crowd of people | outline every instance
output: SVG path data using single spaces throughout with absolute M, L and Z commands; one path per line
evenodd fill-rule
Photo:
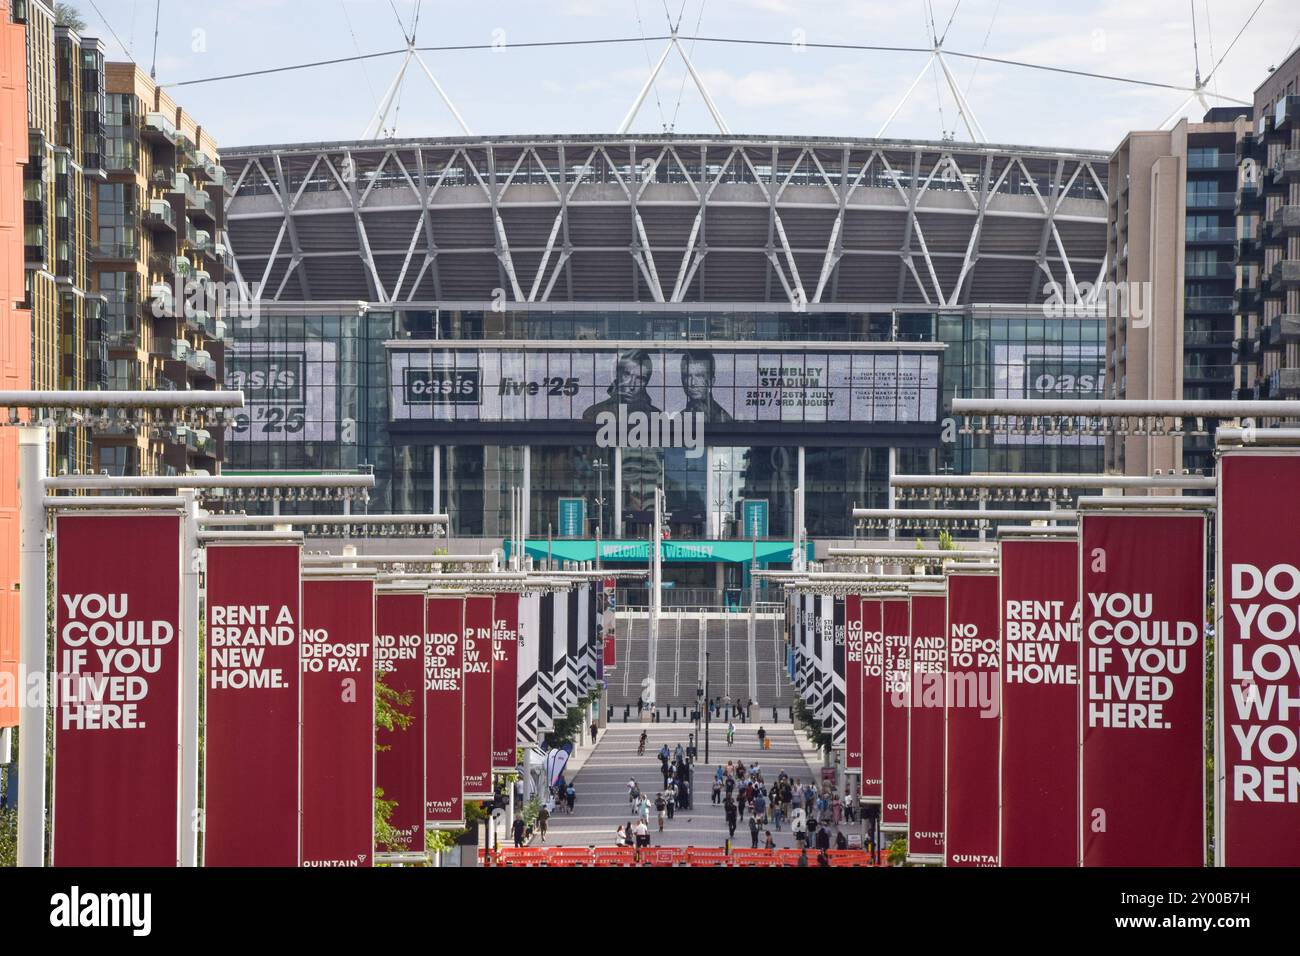
M 633 846 L 638 849 L 649 846 L 652 817 L 659 833 L 663 832 L 678 810 L 689 810 L 692 805 L 693 764 L 696 756 L 696 749 L 693 742 L 684 748 L 679 742 L 674 750 L 664 743 L 658 753 L 662 782 L 661 788 L 654 792 L 645 791 L 634 777 L 627 782 L 628 796 L 637 823 L 629 822 L 617 828 L 615 842 L 616 846 Z M 644 753 L 646 736 L 643 732 L 638 748 L 638 754 Z
M 819 786 L 792 777 L 782 770 L 769 786 L 758 762 L 729 761 L 716 767 L 712 786 L 711 803 L 722 806 L 729 836 L 733 840 L 748 813 L 748 828 L 752 848 L 774 848 L 772 828 L 779 830 L 788 823 L 798 848 L 813 847 L 819 850 L 844 849 L 849 845 L 840 825 L 856 815 L 840 798 L 837 790 L 829 782 Z

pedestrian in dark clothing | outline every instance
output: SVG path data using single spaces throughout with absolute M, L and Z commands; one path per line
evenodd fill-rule
M 848 841 L 846 835 L 841 831 L 837 831 L 835 840 L 836 850 L 846 850 L 848 847 Z
M 598 733 L 598 723 L 594 720 L 590 726 L 591 743 L 596 744 Z
M 751 838 L 751 848 L 758 849 L 759 832 L 760 833 L 757 821 L 753 816 L 751 816 L 749 826 Z
M 513 830 L 514 846 L 518 848 L 522 847 L 524 842 L 524 835 L 525 825 L 522 817 L 517 816 L 514 821 Z
M 830 836 L 829 829 L 825 827 L 820 827 L 817 832 L 815 844 L 819 851 L 824 851 L 830 849 Z
M 728 797 L 724 807 L 724 813 L 730 836 L 734 840 L 735 831 L 737 826 L 737 811 L 735 803 Z

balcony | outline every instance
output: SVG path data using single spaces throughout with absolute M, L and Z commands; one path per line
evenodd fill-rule
M 1210 244 L 1233 243 L 1237 238 L 1237 231 L 1235 226 L 1223 226 L 1196 228 L 1188 226 L 1185 232 L 1185 240 L 1187 244 Z
M 191 350 L 185 358 L 187 367 L 193 372 L 211 377 L 215 377 L 216 366 L 214 361 L 206 350 Z
M 208 271 L 201 269 L 197 269 L 193 271 L 192 277 L 194 282 L 200 285 L 206 285 L 211 282 L 211 276 Z
M 1233 209 L 1237 200 L 1237 193 L 1222 191 L 1194 192 L 1189 190 L 1186 194 L 1186 207 L 1190 210 L 1224 210 Z
M 139 245 L 135 239 L 96 243 L 91 246 L 91 255 L 94 260 L 101 262 L 111 261 L 134 262 L 139 258 Z
M 105 148 L 101 154 L 101 160 L 103 168 L 107 173 L 134 170 L 138 163 L 139 157 L 138 144 L 133 141 L 128 141 L 109 139 L 106 143 Z
M 187 309 L 185 315 L 185 324 L 194 331 L 211 335 L 213 319 L 211 313 L 202 309 Z
M 1294 397 L 1300 393 L 1300 368 L 1283 368 L 1274 371 L 1269 378 L 1269 388 L 1270 394 L 1280 397 Z
M 1300 95 L 1289 95 L 1281 98 L 1274 107 L 1273 118 L 1275 132 L 1284 133 L 1292 129 L 1296 122 L 1297 116 L 1300 116 Z
M 1257 134 L 1252 131 L 1244 134 L 1236 143 L 1235 149 L 1236 157 L 1239 163 L 1249 157 L 1258 161 L 1263 157 L 1264 149 Z
M 143 222 L 150 227 L 175 232 L 176 227 L 174 214 L 170 203 L 164 200 L 151 199 L 142 219 Z
M 1235 214 L 1240 217 L 1250 212 L 1262 210 L 1263 202 L 1263 196 L 1256 183 L 1242 183 L 1236 195 L 1236 201 L 1234 206 Z
M 141 126 L 141 134 L 144 138 L 157 142 L 175 143 L 177 135 L 175 124 L 163 114 L 158 112 L 149 112 L 145 116 Z
M 1234 154 L 1222 153 L 1207 154 L 1201 153 L 1189 153 L 1187 163 L 1187 170 L 1212 171 L 1233 171 L 1237 165 L 1237 160 Z
M 1300 234 L 1300 205 L 1283 205 L 1276 208 L 1269 222 L 1270 226 L 1285 236 L 1291 236 Z
M 1224 262 L 1193 262 L 1185 262 L 1185 277 L 1203 279 L 1231 279 L 1235 277 L 1235 270 L 1232 264 Z
M 1241 266 L 1263 263 L 1263 246 L 1258 239 L 1248 237 L 1244 237 L 1237 240 L 1234 252 L 1234 263 Z
M 1275 341 L 1280 345 L 1286 345 L 1300 341 L 1300 314 L 1278 314 L 1270 320 L 1268 328 L 1271 341 Z
M 1220 365 L 1185 364 L 1183 376 L 1185 383 L 1217 383 L 1230 382 L 1234 380 L 1234 368 L 1231 364 Z
M 168 354 L 168 358 L 173 361 L 183 362 L 186 361 L 191 352 L 189 344 L 185 339 L 173 339 L 170 343 L 170 348 Z
M 1184 313 L 1232 313 L 1235 302 L 1233 296 L 1189 296 L 1184 299 Z
M 1190 330 L 1184 332 L 1184 348 L 1231 348 L 1233 344 L 1233 332 L 1226 330 Z
M 1300 182 L 1300 149 L 1288 149 L 1282 155 L 1278 164 L 1274 168 L 1275 174 L 1279 174 L 1286 183 Z
M 201 252 L 208 252 L 211 250 L 212 242 L 210 233 L 205 230 L 195 230 L 192 236 L 189 240 L 192 247 Z
M 1288 259 L 1276 263 L 1270 274 L 1270 279 L 1273 285 L 1280 286 L 1284 289 L 1291 289 L 1300 286 L 1300 260 Z
M 215 209 L 215 205 L 212 200 L 210 194 L 205 191 L 198 190 L 193 200 L 188 203 L 188 212 L 195 217 L 216 223 Z

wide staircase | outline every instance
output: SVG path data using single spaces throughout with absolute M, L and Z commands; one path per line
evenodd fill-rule
M 749 654 L 749 615 L 665 609 L 660 619 L 653 696 L 658 709 L 690 710 L 695 706 L 707 659 L 709 692 L 713 697 L 744 701 L 753 696 L 765 713 L 775 706 L 784 712 L 793 705 L 796 693 L 785 672 L 785 646 L 782 636 L 783 617 L 771 614 L 756 614 L 754 652 Z M 611 705 L 634 708 L 642 697 L 643 683 L 649 675 L 649 620 L 645 613 L 617 617 L 616 641 L 617 667 L 609 676 Z

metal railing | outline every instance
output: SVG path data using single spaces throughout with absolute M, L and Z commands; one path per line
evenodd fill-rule
M 751 603 L 751 591 L 746 588 L 666 588 L 662 590 L 661 605 L 664 610 L 709 610 L 714 611 L 748 609 Z M 650 607 L 650 589 L 645 587 L 629 587 L 616 589 L 616 605 L 618 610 L 641 610 Z M 783 611 L 784 590 L 770 586 L 758 590 L 754 603 L 755 610 L 764 613 Z

